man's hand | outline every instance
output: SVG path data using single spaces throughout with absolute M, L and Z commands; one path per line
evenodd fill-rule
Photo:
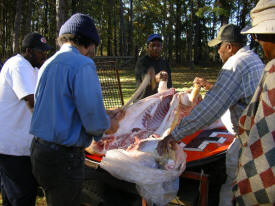
M 155 75 L 156 82 L 158 83 L 161 81 L 159 80 L 167 81 L 168 79 L 168 73 L 165 71 L 161 71 Z
M 116 109 L 112 109 L 106 110 L 106 111 L 110 118 L 111 119 L 115 118 L 115 119 L 119 121 L 120 120 L 125 116 L 125 110 L 124 110 L 120 108 L 114 108 Z
M 111 125 L 109 129 L 105 131 L 105 134 L 112 134 L 116 132 L 119 127 L 119 121 L 124 117 L 126 112 L 124 112 L 126 111 L 120 108 L 115 108 L 117 109 L 109 110 L 106 111 L 109 116 L 111 121 Z
M 166 153 L 168 153 L 169 147 L 171 147 L 174 151 L 176 148 L 177 141 L 171 136 L 173 135 L 169 135 L 167 136 L 162 140 L 158 143 L 157 150 L 160 156 Z
M 213 86 L 214 85 L 210 83 L 205 79 L 200 77 L 196 77 L 193 82 L 193 84 L 195 84 L 199 86 L 205 88 L 203 89 L 210 90 Z

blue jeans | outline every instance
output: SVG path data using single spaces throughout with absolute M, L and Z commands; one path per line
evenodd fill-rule
M 80 198 L 82 183 L 84 179 L 84 152 L 83 148 L 71 147 L 67 147 L 53 143 L 48 142 L 38 138 L 34 138 L 32 143 L 31 152 L 31 161 L 33 169 L 33 173 L 40 186 L 42 186 L 45 191 L 48 206 L 76 206 L 80 205 Z
M 30 157 L 26 156 L 16 156 L 0 154 L 0 167 L 1 185 L 1 189 L 3 200 L 3 206 L 34 206 L 36 198 L 37 190 L 37 184 L 32 174 L 31 164 Z

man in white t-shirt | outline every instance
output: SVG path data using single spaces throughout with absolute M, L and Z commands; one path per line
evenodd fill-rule
M 29 130 L 33 107 L 34 105 L 34 93 L 37 80 L 38 69 L 44 62 L 47 56 L 47 52 L 51 47 L 46 43 L 46 39 L 38 33 L 33 32 L 27 34 L 24 38 L 22 44 L 22 54 L 17 54 L 6 61 L 0 73 L 0 132 L 0 167 L 1 189 L 3 200 L 3 206 L 30 206 L 35 205 L 37 183 L 32 175 L 30 159 L 30 147 L 33 136 L 29 134 Z

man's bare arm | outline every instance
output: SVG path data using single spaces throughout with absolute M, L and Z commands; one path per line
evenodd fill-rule
M 34 94 L 31 94 L 26 96 L 22 99 L 25 100 L 27 105 L 31 112 L 33 112 L 34 104 Z

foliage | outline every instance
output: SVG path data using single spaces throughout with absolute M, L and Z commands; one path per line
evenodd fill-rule
M 137 1 L 131 0 L 39 0 L 10 0 L 0 2 L 0 36 L 1 40 L 0 49 L 0 58 L 2 62 L 12 55 L 19 52 L 12 44 L 17 44 L 20 50 L 22 40 L 25 34 L 30 31 L 37 31 L 43 34 L 51 45 L 55 47 L 55 40 L 58 34 L 58 26 L 57 17 L 63 15 L 66 19 L 76 12 L 80 12 L 88 14 L 94 18 L 97 27 L 101 38 L 101 43 L 98 50 L 98 55 L 103 55 L 138 56 L 139 52 L 144 46 L 148 35 L 154 32 L 162 34 L 163 38 L 163 55 L 173 64 L 183 64 L 188 65 L 201 64 L 207 62 L 216 61 L 218 59 L 208 54 L 215 52 L 207 46 L 207 42 L 211 39 L 215 37 L 216 31 L 223 23 L 232 22 L 243 25 L 249 22 L 249 12 L 252 7 L 255 6 L 256 0 L 249 1 L 247 0 L 186 0 L 141 0 Z M 57 3 L 66 5 L 59 12 L 57 9 Z M 22 2 L 21 10 L 17 6 L 19 2 Z M 14 38 L 18 36 L 18 41 Z

